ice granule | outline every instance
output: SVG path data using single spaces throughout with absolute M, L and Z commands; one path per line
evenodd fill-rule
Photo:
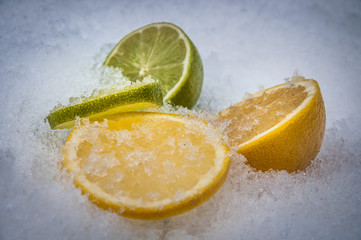
M 182 200 L 183 199 L 185 195 L 185 191 L 181 189 L 179 189 L 174 195 L 173 200 L 177 202 Z
M 120 182 L 124 177 L 124 175 L 120 172 L 116 172 L 115 174 L 116 176 L 114 180 L 116 182 Z
M 160 194 L 157 192 L 148 192 L 146 195 L 146 197 L 150 199 L 151 200 L 155 201 L 159 199 L 160 198 Z
M 169 135 L 168 140 L 167 142 L 169 146 L 175 146 L 175 138 L 171 136 L 170 137 Z
M 193 111 L 189 109 L 181 106 L 175 106 L 168 103 L 166 103 L 158 109 L 156 110 L 158 111 L 166 113 L 179 114 L 184 115 L 189 113 Z
M 250 93 L 246 92 L 243 97 L 242 100 L 243 101 L 245 101 L 252 98 L 254 96 Z
M 265 90 L 265 87 L 263 85 L 259 85 L 258 87 L 258 91 L 261 92 Z
M 134 139 L 130 136 L 132 136 L 132 133 L 130 131 L 126 130 L 121 130 L 123 131 L 115 131 L 114 134 L 114 138 L 116 141 L 116 145 L 120 145 L 125 144 L 129 146 L 132 146 L 134 143 Z

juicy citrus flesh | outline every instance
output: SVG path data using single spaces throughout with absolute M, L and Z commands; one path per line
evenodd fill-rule
M 228 114 L 223 115 L 225 120 L 230 120 L 231 122 L 227 127 L 227 131 L 232 145 L 239 145 L 270 129 L 282 120 L 302 103 L 308 95 L 305 91 L 305 86 L 296 86 L 292 88 L 280 88 L 270 93 L 264 92 L 259 96 L 250 98 L 238 105 L 231 106 L 228 110 Z
M 47 117 L 47 119 L 52 129 L 60 129 L 73 127 L 75 122 L 76 117 L 87 117 L 91 120 L 97 120 L 102 119 L 110 115 L 118 113 L 160 107 L 163 103 L 163 98 L 161 88 L 158 83 L 153 81 L 154 82 L 149 82 L 136 83 L 121 90 L 115 91 L 110 91 L 108 95 L 97 97 L 93 97 L 79 104 L 64 107 L 50 113 Z
M 105 60 L 104 65 L 120 68 L 123 74 L 132 81 L 141 80 L 145 77 L 149 76 L 160 81 L 164 92 L 164 101 L 172 103 L 176 105 L 182 105 L 189 108 L 193 107 L 199 98 L 203 80 L 203 66 L 197 49 L 185 33 L 177 26 L 173 24 L 164 22 L 162 23 L 154 23 L 143 27 L 132 32 L 122 39 L 113 49 Z
M 120 67 L 129 79 L 135 81 L 141 79 L 146 76 L 151 75 L 153 78 L 158 79 L 163 82 L 163 86 L 168 92 L 177 83 L 183 72 L 185 62 L 187 53 L 188 55 L 185 38 L 181 36 L 177 29 L 159 25 L 161 26 L 151 26 L 140 31 L 134 33 L 123 41 L 106 63 L 106 65 Z M 168 69 L 168 71 L 162 71 L 162 69 Z
M 181 115 L 154 113 L 128 113 L 120 115 L 114 115 L 108 120 L 101 122 L 88 122 L 77 125 L 68 137 L 63 149 L 64 159 L 63 164 L 74 176 L 75 183 L 83 189 L 98 206 L 107 209 L 112 209 L 122 215 L 128 217 L 142 219 L 160 219 L 181 213 L 197 206 L 213 195 L 223 183 L 227 175 L 229 166 L 228 148 L 220 137 L 218 130 L 204 121 Z
M 308 79 L 298 76 L 291 81 L 274 87 L 252 95 L 241 102 L 219 113 L 219 117 L 222 122 L 228 123 L 225 132 L 228 137 L 230 145 L 236 149 L 247 158 L 247 162 L 253 167 L 259 170 L 265 171 L 270 169 L 279 170 L 286 170 L 290 172 L 305 169 L 317 155 L 321 147 L 325 129 L 325 120 L 326 118 L 324 105 L 321 93 L 318 84 L 315 80 Z

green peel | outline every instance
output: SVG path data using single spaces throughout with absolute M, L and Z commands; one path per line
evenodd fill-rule
M 57 129 L 70 128 L 74 126 L 76 117 L 80 117 L 81 118 L 86 117 L 90 120 L 101 120 L 107 116 L 121 112 L 141 110 L 141 109 L 154 108 L 163 105 L 163 97 L 161 87 L 157 82 L 151 82 L 149 83 L 136 83 L 126 88 L 115 93 L 100 97 L 91 99 L 75 105 L 65 107 L 50 113 L 46 118 L 49 124 L 52 129 Z

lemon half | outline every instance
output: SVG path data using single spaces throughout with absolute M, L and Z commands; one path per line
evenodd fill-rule
M 258 170 L 266 171 L 270 169 L 279 170 L 286 170 L 290 172 L 305 169 L 317 155 L 321 147 L 324 135 L 325 129 L 326 116 L 324 103 L 318 83 L 314 80 L 310 79 L 306 79 L 300 76 L 295 76 L 292 80 L 288 82 L 251 95 L 242 101 L 219 113 L 218 117 L 224 124 L 228 124 L 225 130 L 231 146 L 237 148 L 238 152 L 244 155 L 250 165 Z

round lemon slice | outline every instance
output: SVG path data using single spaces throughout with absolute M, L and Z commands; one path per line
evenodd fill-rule
M 77 124 L 70 134 L 63 148 L 64 159 L 63 164 L 67 170 L 73 174 L 75 184 L 83 190 L 95 204 L 105 209 L 111 209 L 123 216 L 138 219 L 160 219 L 172 216 L 194 208 L 212 196 L 225 181 L 228 171 L 230 162 L 228 154 L 228 148 L 217 129 L 203 120 L 188 116 L 170 114 L 143 112 L 136 112 L 114 115 L 109 119 L 99 123 L 86 121 Z

